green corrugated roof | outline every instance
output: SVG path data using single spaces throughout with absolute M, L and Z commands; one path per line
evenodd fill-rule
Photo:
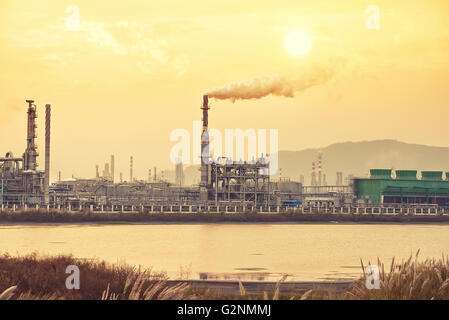
M 373 178 L 387 179 L 391 179 L 391 174 L 392 170 L 390 169 L 371 169 L 370 172 L 370 177 Z
M 417 170 L 397 170 L 395 171 L 396 175 L 396 179 L 413 179 L 413 180 L 417 179 Z
M 442 171 L 423 171 L 421 172 L 422 180 L 442 180 Z

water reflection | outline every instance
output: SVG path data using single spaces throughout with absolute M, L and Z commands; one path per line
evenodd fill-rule
M 133 266 L 152 267 L 154 271 L 167 273 L 170 278 L 178 279 L 182 273 L 192 279 L 277 281 L 285 274 L 289 274 L 288 280 L 301 281 L 353 279 L 361 275 L 360 258 L 365 262 L 374 261 L 379 257 L 388 269 L 394 255 L 397 261 L 406 258 L 421 248 L 420 259 L 433 257 L 438 258 L 449 253 L 447 245 L 449 241 L 449 225 L 363 224 L 329 224 L 226 224 L 186 225 L 166 224 L 144 225 L 91 225 L 87 224 L 71 225 L 30 225 L 0 226 L 0 253 L 7 252 L 13 255 L 37 252 L 43 254 L 72 254 L 76 257 L 103 260 L 113 263 L 126 263 Z

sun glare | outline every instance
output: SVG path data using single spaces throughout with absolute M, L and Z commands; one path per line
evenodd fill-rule
M 295 56 L 302 56 L 306 54 L 310 51 L 311 47 L 311 40 L 309 34 L 305 31 L 300 30 L 296 30 L 291 32 L 287 34 L 284 40 L 285 49 L 290 55 Z

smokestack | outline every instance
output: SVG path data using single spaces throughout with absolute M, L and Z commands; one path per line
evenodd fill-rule
M 157 179 L 157 168 L 155 165 L 154 170 L 154 180 L 156 183 Z
M 96 165 L 96 178 L 99 178 L 99 165 Z
M 103 178 L 108 179 L 110 178 L 109 163 L 105 163 L 105 165 L 103 173 Z
M 28 108 L 27 115 L 28 113 L 27 124 L 27 147 L 23 156 L 24 160 L 24 165 L 23 163 L 24 170 L 36 170 L 37 166 L 37 161 L 36 159 L 38 155 L 37 150 L 35 143 L 36 133 L 36 126 L 35 119 L 37 118 L 37 114 L 36 105 L 34 104 L 34 100 L 25 100 L 28 104 Z
M 203 104 L 201 109 L 203 110 L 203 129 L 208 127 L 208 110 L 210 109 L 208 105 L 208 97 L 207 95 L 203 95 Z
M 49 192 L 50 170 L 50 134 L 51 120 L 51 105 L 46 103 L 45 131 L 45 175 L 44 179 L 45 197 L 45 204 L 48 205 L 49 203 Z
M 151 173 L 151 169 L 148 169 L 148 183 L 152 182 L 151 181 L 152 175 Z
M 321 186 L 322 184 L 322 154 L 320 151 L 318 154 L 318 186 Z
M 203 104 L 201 108 L 203 111 L 202 115 L 202 119 L 203 127 L 202 125 L 201 144 L 201 170 L 200 168 L 201 173 L 200 192 L 200 200 L 207 201 L 208 199 L 209 175 L 209 146 L 208 123 L 208 110 L 210 109 L 208 105 L 208 95 L 203 95 Z
M 133 156 L 131 156 L 130 159 L 130 182 L 133 182 Z
M 58 182 L 61 182 L 61 171 L 58 171 Z
M 184 179 L 183 164 L 181 160 L 179 158 L 178 161 L 175 167 L 175 181 L 176 185 L 182 187 L 184 183 Z
M 336 185 L 338 186 L 342 186 L 343 184 L 343 173 L 339 171 L 340 172 L 335 173 L 337 174 Z
M 121 171 L 119 175 L 120 181 L 120 183 L 123 183 L 123 175 Z
M 316 186 L 317 182 L 316 179 L 315 166 L 315 162 L 312 162 L 312 169 L 311 180 L 311 184 L 312 186 Z
M 114 155 L 111 155 L 110 174 L 111 172 L 110 176 L 113 183 L 114 183 L 114 179 L 115 175 L 114 170 L 115 172 L 115 159 Z

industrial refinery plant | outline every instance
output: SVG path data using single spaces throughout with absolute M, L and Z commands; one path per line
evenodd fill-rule
M 1 189 L 1 199 L 2 207 L 11 205 L 43 205 L 49 203 L 49 176 L 50 154 L 50 127 L 51 107 L 48 103 L 46 106 L 45 130 L 45 171 L 38 170 L 37 158 L 38 156 L 36 141 L 36 128 L 37 108 L 33 100 L 25 100 L 28 104 L 27 117 L 27 146 L 25 151 L 21 157 L 15 157 L 11 152 L 7 152 L 4 157 L 0 159 Z
M 158 176 L 156 167 L 148 169 L 148 180 L 137 180 L 133 174 L 134 158 L 129 158 L 129 181 L 123 181 L 122 172 L 117 180 L 115 169 L 115 157 L 111 154 L 110 163 L 106 163 L 102 172 L 97 164 L 95 178 L 62 180 L 60 172 L 56 182 L 50 184 L 50 133 L 51 105 L 45 104 L 45 170 L 39 170 L 37 160 L 36 129 L 37 107 L 33 100 L 27 100 L 27 145 L 22 157 L 16 157 L 9 151 L 0 160 L 1 195 L 1 209 L 16 210 L 35 208 L 54 209 L 73 211 L 124 212 L 246 212 L 276 213 L 297 209 L 307 213 L 319 211 L 337 213 L 395 213 L 429 214 L 449 211 L 449 174 L 438 171 L 424 171 L 419 174 L 417 170 L 372 169 L 368 178 L 349 177 L 343 182 L 343 172 L 337 172 L 336 185 L 329 185 L 322 170 L 323 155 L 320 151 L 312 165 L 310 185 L 305 185 L 303 175 L 298 182 L 279 176 L 278 180 L 270 179 L 270 158 L 262 156 L 254 161 L 235 161 L 226 157 L 213 162 L 209 150 L 209 96 L 203 95 L 202 107 L 201 161 L 198 185 L 185 186 L 182 162 L 177 163 L 175 183 L 171 183 Z

